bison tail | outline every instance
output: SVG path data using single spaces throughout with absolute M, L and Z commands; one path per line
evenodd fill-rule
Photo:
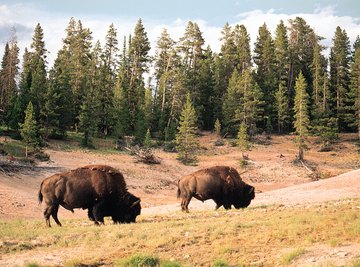
M 177 194 L 177 198 L 180 198 L 181 194 L 181 191 L 179 187 L 178 186 Z
M 41 204 L 43 200 L 43 196 L 41 192 L 42 186 L 42 185 L 41 183 L 40 189 L 38 193 L 38 198 L 39 204 Z

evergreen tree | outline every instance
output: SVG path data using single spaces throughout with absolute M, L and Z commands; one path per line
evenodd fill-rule
M 288 85 L 290 101 L 294 96 L 294 90 L 295 80 L 298 76 L 301 71 L 308 85 L 307 91 L 309 95 L 312 95 L 311 91 L 312 84 L 311 65 L 313 61 L 314 48 L 321 38 L 315 34 L 314 30 L 310 27 L 304 19 L 300 17 L 295 17 L 297 18 L 289 20 L 290 25 L 289 30 L 290 31 L 289 38 L 289 54 L 290 59 L 289 74 Z M 291 101 L 291 108 L 293 103 Z
M 195 162 L 197 160 L 194 152 L 198 147 L 198 141 L 196 138 L 196 114 L 189 94 L 188 93 L 185 104 L 181 113 L 179 125 L 178 129 L 178 133 L 176 136 L 176 146 L 178 153 L 177 158 L 181 161 L 186 164 Z
M 10 42 L 6 44 L 0 74 L 0 121 L 4 120 L 8 126 L 10 118 L 11 112 L 14 107 L 16 99 L 16 95 L 18 91 L 16 81 L 19 70 L 19 58 L 18 60 L 19 53 L 19 49 L 17 43 L 16 33 L 13 27 Z
M 199 125 L 204 129 L 209 130 L 213 127 L 214 119 L 217 108 L 215 105 L 217 105 L 217 102 L 214 98 L 214 90 L 215 82 L 213 78 L 214 77 L 213 68 L 213 58 L 211 50 L 209 46 L 205 51 L 202 58 L 200 60 L 198 74 L 199 89 L 198 106 L 196 107 L 199 118 L 198 120 Z
M 247 127 L 250 137 L 252 137 L 257 131 L 257 123 L 263 120 L 264 105 L 263 96 L 260 88 L 256 82 L 250 69 L 246 69 L 241 77 L 240 84 L 242 95 L 242 99 L 240 108 L 236 112 L 236 118 L 238 118 L 240 122 L 244 122 Z
M 287 89 L 288 91 L 287 84 L 288 86 L 289 57 L 289 43 L 287 33 L 287 29 L 282 19 L 278 25 L 277 24 L 274 42 L 275 64 L 275 68 L 277 73 L 278 83 L 278 84 L 282 83 Z
M 101 85 L 99 94 L 100 100 L 100 116 L 99 120 L 100 124 L 99 127 L 101 131 L 104 135 L 108 135 L 114 123 L 113 120 L 114 115 L 113 114 L 114 109 L 113 104 L 114 91 L 116 82 L 117 58 L 118 48 L 117 33 L 115 28 L 113 24 L 111 24 L 107 33 L 106 38 L 106 43 L 104 49 L 103 48 L 101 71 Z
M 71 126 L 72 120 L 71 108 L 72 102 L 72 95 L 70 81 L 70 70 L 66 67 L 66 63 L 67 59 L 64 50 L 60 50 L 54 64 L 49 76 L 49 85 L 47 95 L 46 94 L 45 113 L 46 120 L 45 127 L 45 138 L 47 138 L 50 130 L 50 136 L 57 138 L 64 138 L 66 135 L 66 130 Z
M 36 147 L 39 143 L 37 123 L 36 121 L 32 103 L 30 101 L 26 109 L 25 115 L 25 119 L 24 123 L 20 124 L 20 130 L 21 136 L 26 145 L 26 150 L 25 154 L 27 159 L 28 155 L 28 146 Z
M 245 123 L 251 136 L 255 134 L 257 130 L 256 124 L 263 119 L 263 95 L 259 87 L 254 79 L 250 69 L 248 69 L 241 75 L 235 70 L 229 82 L 229 86 L 223 105 L 223 114 L 225 126 L 227 127 L 229 132 L 235 134 L 238 128 L 239 123 Z
M 277 88 L 277 80 L 275 68 L 275 64 L 274 43 L 270 32 L 267 28 L 265 22 L 259 29 L 259 33 L 256 43 L 255 41 L 254 57 L 254 61 L 257 66 L 255 77 L 256 81 L 263 92 L 265 104 L 265 113 L 269 124 L 267 128 L 272 128 L 271 121 L 275 121 L 276 116 L 274 102 L 275 104 L 275 92 Z
M 330 88 L 332 93 L 334 97 L 334 107 L 337 119 L 338 119 L 338 127 L 340 131 L 346 129 L 346 115 L 347 111 L 346 106 L 346 102 L 347 96 L 349 92 L 350 78 L 350 42 L 345 30 L 343 30 L 339 27 L 337 27 L 333 41 L 333 45 L 330 52 Z
M 351 83 L 350 87 L 351 89 L 349 95 L 349 101 L 350 99 L 352 105 L 350 107 L 355 114 L 355 116 L 351 117 L 348 119 L 350 128 L 351 127 L 355 127 L 357 129 L 358 133 L 358 137 L 360 140 L 360 45 L 359 45 L 355 42 L 354 46 L 355 50 L 354 55 L 354 59 L 353 63 L 351 67 Z
M 185 73 L 185 89 L 187 93 L 190 93 L 194 103 L 193 102 L 201 128 L 204 123 L 203 115 L 206 115 L 202 112 L 204 111 L 203 100 L 207 102 L 208 96 L 206 93 L 206 84 L 208 80 L 204 81 L 203 78 L 211 76 L 209 62 L 209 57 L 211 57 L 211 52 L 209 50 L 205 60 L 204 53 L 202 46 L 203 46 L 205 42 L 199 27 L 196 23 L 189 21 L 185 31 L 184 36 L 179 39 L 178 50 L 180 54 L 181 60 Z
M 11 112 L 9 119 L 9 125 L 12 129 L 19 130 L 19 124 L 24 122 L 25 116 L 25 111 L 29 102 L 31 101 L 30 90 L 32 78 L 31 71 L 31 59 L 30 54 L 25 47 L 23 58 L 23 64 L 22 71 L 20 77 L 19 88 L 19 92 L 16 96 L 15 103 Z
M 151 147 L 151 136 L 150 131 L 148 128 L 145 135 L 144 143 L 144 147 L 147 149 L 150 149 Z
M 217 118 L 214 124 L 214 129 L 216 134 L 218 138 L 221 138 L 221 124 L 218 118 Z
M 63 41 L 63 49 L 67 59 L 67 61 L 63 63 L 64 67 L 68 69 L 70 76 L 70 81 L 72 101 L 72 123 L 76 132 L 79 124 L 79 116 L 84 96 L 87 94 L 89 80 L 88 74 L 90 70 L 92 38 L 90 29 L 84 28 L 81 21 L 76 22 L 74 18 L 71 18 L 66 31 L 67 35 Z
M 227 130 L 233 133 L 235 129 L 233 125 L 234 123 L 236 112 L 242 102 L 242 94 L 240 84 L 240 78 L 241 78 L 237 70 L 235 69 L 229 81 L 229 82 L 226 94 L 224 100 L 222 110 L 224 125 L 224 126 L 229 129 Z
M 114 105 L 114 129 L 113 134 L 119 138 L 123 138 L 126 134 L 127 135 L 131 134 L 130 121 L 130 116 L 128 96 L 129 78 L 129 72 L 128 59 L 126 49 L 126 38 L 124 38 L 124 43 L 120 63 L 118 75 L 114 92 L 113 107 Z
M 241 75 L 244 71 L 252 66 L 251 61 L 251 60 L 250 37 L 244 25 L 236 25 L 233 32 L 234 37 L 234 41 L 236 48 L 236 67 Z
M 43 128 L 45 125 L 46 116 L 45 105 L 46 94 L 48 86 L 46 66 L 47 49 L 46 51 L 45 47 L 44 36 L 43 31 L 40 24 L 38 23 L 35 29 L 34 34 L 32 40 L 31 47 L 33 51 L 31 54 L 30 68 L 31 74 L 31 82 L 30 91 L 31 101 L 33 105 L 36 119 L 38 122 L 40 127 Z
M 135 27 L 133 37 L 129 39 L 129 54 L 130 72 L 130 76 L 128 94 L 128 98 L 129 102 L 128 105 L 130 113 L 130 128 L 135 132 L 136 125 L 140 125 L 142 123 L 136 120 L 142 120 L 142 114 L 141 108 L 144 103 L 145 91 L 145 87 L 143 79 L 143 75 L 148 69 L 148 65 L 150 61 L 150 58 L 148 54 L 150 50 L 150 44 L 141 19 L 139 19 Z
M 242 153 L 244 159 L 244 151 L 246 151 L 250 149 L 249 137 L 247 132 L 247 128 L 245 124 L 243 123 L 241 123 L 238 131 L 237 138 L 237 144 Z
M 287 128 L 290 117 L 289 106 L 289 102 L 287 94 L 287 90 L 285 86 L 281 83 L 279 83 L 278 91 L 276 92 L 275 97 L 276 101 L 277 119 L 278 132 L 281 133 Z
M 157 43 L 157 47 L 155 59 L 155 80 L 156 82 L 153 99 L 154 99 L 153 122 L 152 126 L 154 130 L 158 132 L 159 137 L 162 139 L 164 138 L 164 130 L 167 126 L 170 118 L 171 101 L 174 79 L 177 67 L 180 63 L 180 60 L 174 45 L 176 44 L 170 37 L 166 29 L 164 29 Z
M 306 148 L 305 141 L 308 135 L 308 131 L 310 124 L 309 116 L 308 114 L 309 96 L 306 89 L 307 85 L 304 77 L 301 71 L 296 80 L 295 90 L 294 111 L 295 112 L 294 119 L 295 117 L 294 126 L 295 130 L 298 135 L 297 139 L 299 152 L 298 159 L 302 161 L 304 158 L 304 149 Z
M 91 54 L 91 60 L 88 66 L 89 70 L 87 82 L 87 89 L 82 101 L 81 107 L 78 120 L 80 128 L 83 133 L 82 146 L 86 147 L 93 148 L 92 139 L 95 135 L 97 131 L 97 127 L 99 124 L 101 108 L 99 95 L 100 91 L 101 83 L 101 74 L 102 74 L 100 70 L 101 66 L 101 49 L 100 44 L 101 43 L 97 42 Z

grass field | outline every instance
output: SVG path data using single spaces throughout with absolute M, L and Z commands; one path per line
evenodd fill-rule
M 46 254 L 63 255 L 57 265 L 72 266 L 218 266 L 285 266 L 293 264 L 298 258 L 304 256 L 316 246 L 323 245 L 333 248 L 346 244 L 360 244 L 360 199 L 351 199 L 310 206 L 287 207 L 283 206 L 266 206 L 241 210 L 194 212 L 188 214 L 180 213 L 158 216 L 140 216 L 137 224 L 121 225 L 114 225 L 108 220 L 104 226 L 95 226 L 86 220 L 61 220 L 64 227 L 45 228 L 45 221 L 21 220 L 0 222 L 0 259 L 28 257 L 28 266 L 47 266 L 42 260 Z M 360 258 L 353 257 L 347 260 L 346 266 L 360 266 Z M 328 262 L 326 266 L 337 266 L 336 263 Z

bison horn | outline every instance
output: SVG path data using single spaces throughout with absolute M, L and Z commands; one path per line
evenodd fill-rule
M 249 190 L 249 195 L 253 193 L 254 191 L 254 187 L 251 187 L 250 192 Z
M 135 206 L 140 203 L 141 200 L 140 199 L 132 203 L 132 206 L 131 204 L 130 209 L 134 207 Z

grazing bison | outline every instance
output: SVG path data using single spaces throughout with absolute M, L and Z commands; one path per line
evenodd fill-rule
M 50 227 L 50 214 L 57 224 L 62 226 L 57 216 L 59 205 L 71 211 L 76 208 L 88 209 L 88 218 L 98 224 L 99 222 L 104 223 L 104 216 L 111 216 L 115 223 L 127 223 L 134 222 L 141 211 L 140 199 L 128 192 L 123 175 L 117 170 L 109 166 L 103 165 L 89 165 L 73 170 L 57 174 L 47 178 L 42 181 L 38 195 L 40 204 L 44 200 L 46 206 L 44 212 L 44 216 L 46 220 L 46 224 Z
M 178 187 L 177 196 L 182 198 L 181 207 L 183 211 L 189 212 L 188 206 L 192 197 L 194 197 L 199 200 L 204 201 L 208 199 L 213 199 L 216 204 L 216 209 L 222 206 L 226 209 L 231 209 L 231 204 L 237 209 L 247 207 L 255 196 L 255 191 L 254 187 L 243 182 L 237 170 L 233 168 L 225 166 L 214 166 L 216 167 L 207 168 L 182 177 L 178 182 Z

